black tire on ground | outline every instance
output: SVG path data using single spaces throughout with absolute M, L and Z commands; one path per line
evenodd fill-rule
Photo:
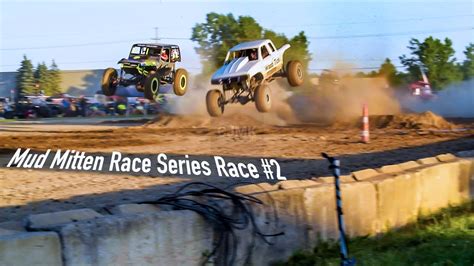
M 188 84 L 188 74 L 186 70 L 181 68 L 179 69 L 177 69 L 173 83 L 173 89 L 175 94 L 179 96 L 183 96 L 186 93 Z
M 271 93 L 269 87 L 265 85 L 260 85 L 255 89 L 254 96 L 255 103 L 256 107 L 259 112 L 268 112 L 271 108 Z
M 161 77 L 158 73 L 152 73 L 147 76 L 144 83 L 144 95 L 146 99 L 148 99 L 152 101 L 156 101 L 156 99 L 158 99 L 160 85 L 160 81 Z
M 208 91 L 206 97 L 206 102 L 207 110 L 210 116 L 215 117 L 221 116 L 223 114 L 224 110 L 224 99 L 223 95 L 221 91 L 216 89 L 215 89 Z
M 110 96 L 114 95 L 117 87 L 118 86 L 113 84 L 117 80 L 118 75 L 117 71 L 113 68 L 107 68 L 103 73 L 101 84 L 102 91 L 104 95 L 109 96 Z
M 286 71 L 288 82 L 292 87 L 303 85 L 304 77 L 303 67 L 300 61 L 296 60 L 292 60 L 287 63 L 287 66 Z

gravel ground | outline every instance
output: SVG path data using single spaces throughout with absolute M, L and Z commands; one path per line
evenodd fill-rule
M 105 154 L 115 151 L 127 153 L 154 154 L 160 153 L 197 156 L 219 155 L 243 162 L 264 157 L 276 158 L 280 163 L 283 174 L 289 178 L 294 179 L 328 176 L 327 165 L 320 157 L 320 152 L 327 152 L 341 158 L 344 173 L 357 170 L 408 161 L 443 153 L 474 149 L 474 130 L 448 131 L 377 129 L 371 131 L 371 142 L 367 144 L 359 143 L 360 132 L 357 128 L 331 127 L 313 124 L 277 127 L 254 123 L 229 123 L 225 126 L 202 125 L 198 126 L 175 123 L 171 126 L 162 125 L 130 126 L 130 122 L 106 125 L 101 121 L 93 126 L 73 124 L 14 123 L 0 124 L 0 154 L 4 156 L 19 147 L 35 149 L 39 151 L 49 149 L 74 149 L 87 152 L 100 152 Z M 246 180 L 232 178 L 208 177 L 203 178 L 150 176 L 84 172 L 35 170 L 0 168 L 0 222 L 20 219 L 29 214 L 88 207 L 101 211 L 103 207 L 130 202 L 137 202 L 153 199 L 161 194 L 174 191 L 178 185 L 195 180 L 210 182 L 219 186 Z M 472 120 L 457 121 L 464 128 L 472 128 Z

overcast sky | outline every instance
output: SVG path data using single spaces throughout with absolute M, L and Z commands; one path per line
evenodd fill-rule
M 186 39 L 191 37 L 191 28 L 197 23 L 204 22 L 206 13 L 213 12 L 253 16 L 263 27 L 282 33 L 290 37 L 303 30 L 309 38 L 312 61 L 309 68 L 314 72 L 336 66 L 340 68 L 363 68 L 378 67 L 386 57 L 393 59 L 395 64 L 399 65 L 398 56 L 408 52 L 406 47 L 411 36 L 422 39 L 430 35 L 439 38 L 449 37 L 453 41 L 459 61 L 464 59 L 462 51 L 469 42 L 474 42 L 474 10 L 473 1 L 418 2 L 406 1 L 279 1 L 242 1 L 48 1 L 1 1 L 0 8 L 1 37 L 0 42 L 0 71 L 13 71 L 17 69 L 24 53 L 36 64 L 44 60 L 49 64 L 54 58 L 61 69 L 100 69 L 116 65 L 117 60 L 128 55 L 131 44 L 135 42 L 150 42 L 155 33 L 153 27 L 159 27 L 158 31 L 161 42 L 180 44 L 183 55 L 182 66 L 195 73 L 200 71 L 200 58 L 194 51 L 195 43 Z

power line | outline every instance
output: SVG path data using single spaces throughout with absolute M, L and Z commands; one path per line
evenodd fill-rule
M 393 36 L 414 35 L 421 34 L 442 33 L 446 32 L 469 31 L 474 30 L 473 25 L 468 27 L 463 27 L 448 29 L 428 31 L 413 31 L 390 33 L 364 34 L 346 35 L 325 36 L 313 37 L 307 37 L 307 39 L 325 40 L 330 39 L 342 39 L 357 38 L 380 37 L 389 37 Z M 0 51 L 9 51 L 28 50 L 51 49 L 61 48 L 93 46 L 108 45 L 123 43 L 138 42 L 142 40 L 133 39 L 135 40 L 122 40 L 103 42 L 94 42 L 78 44 L 61 45 L 47 46 L 29 47 L 15 48 L 1 48 Z M 192 40 L 187 37 L 162 37 L 159 39 L 176 40 Z M 235 38 L 230 40 L 236 40 Z
M 117 60 L 96 60 L 92 61 L 77 61 L 61 62 L 57 62 L 55 63 L 59 65 L 70 64 L 75 64 L 92 63 L 106 63 L 117 62 Z M 12 64 L 4 65 L 0 65 L 0 67 L 16 66 L 20 66 L 20 63 L 16 64 Z
M 466 17 L 474 17 L 474 14 L 461 14 L 457 15 L 453 15 L 430 17 L 417 17 L 383 20 L 357 21 L 338 22 L 324 23 L 298 24 L 291 25 L 287 24 L 283 25 L 270 25 L 269 28 L 293 28 L 304 27 L 327 26 L 352 25 L 362 24 L 383 23 L 402 22 L 419 21 L 437 19 L 461 18 Z M 37 35 L 19 36 L 3 36 L 3 39 L 16 39 L 29 38 L 27 39 L 36 38 L 43 38 L 55 36 L 83 36 L 79 33 L 71 34 L 57 33 L 55 34 L 47 35 L 41 34 Z M 172 26 L 160 26 L 159 29 L 175 29 L 178 27 Z M 155 37 L 151 39 L 156 40 L 157 35 L 155 33 Z M 158 26 L 153 28 L 157 31 Z
M 116 40 L 118 41 L 98 42 L 94 42 L 78 44 L 59 45 L 47 46 L 28 47 L 14 48 L 1 48 L 0 50 L 5 51 L 26 50 L 33 50 L 46 49 L 67 48 L 90 46 L 110 45 L 122 43 L 128 43 L 133 42 L 138 40 Z
M 316 71 L 329 70 L 327 69 L 334 70 L 373 70 L 380 69 L 380 66 L 372 67 L 347 67 L 337 68 L 339 67 L 334 68 L 330 67 L 331 68 L 309 68 L 308 70 L 312 71 Z M 403 68 L 406 66 L 400 65 L 398 65 L 394 67 L 397 68 Z
M 142 39 L 130 39 L 128 40 L 122 40 L 103 42 L 93 42 L 77 44 L 58 45 L 48 46 L 27 47 L 15 48 L 1 48 L 0 50 L 5 51 L 27 50 L 36 50 L 47 49 L 66 48 L 81 47 L 92 46 L 111 45 L 116 44 L 127 43 L 136 42 L 140 42 L 144 40 Z M 175 38 L 171 37 L 167 37 L 165 38 L 160 38 L 160 40 L 162 39 L 179 40 L 190 40 L 190 38 L 181 38 L 177 37 Z
M 95 61 L 79 61 L 61 62 L 57 62 L 55 63 L 59 66 L 61 65 L 76 64 L 80 64 L 99 63 L 117 63 L 117 60 L 99 60 Z M 0 65 L 0 67 L 8 67 L 15 66 L 20 67 L 21 64 L 19 63 L 17 64 L 12 64 Z M 201 67 L 189 67 L 187 66 L 184 68 L 189 69 L 201 69 Z M 64 71 L 70 71 L 68 70 L 61 70 Z M 76 70 L 79 71 L 83 71 L 81 70 Z M 76 71 L 75 69 L 74 71 Z
M 357 38 L 378 37 L 388 37 L 395 36 L 414 35 L 422 34 L 443 33 L 448 32 L 469 31 L 474 30 L 474 27 L 470 26 L 471 27 L 464 27 L 434 31 L 417 31 L 389 33 L 370 34 L 342 35 L 331 36 L 313 37 L 306 37 L 309 39 L 316 39 L 320 40 L 331 39 L 338 39 Z
M 456 18 L 469 17 L 473 17 L 474 15 L 472 14 L 464 14 L 460 15 L 439 16 L 435 17 L 424 17 L 404 18 L 400 19 L 382 20 L 361 21 L 345 22 L 323 23 L 310 24 L 290 25 L 274 25 L 269 28 L 271 28 L 275 27 L 282 28 L 306 27 L 327 26 L 351 25 L 363 24 L 382 23 L 403 22 L 418 21 L 436 19 Z

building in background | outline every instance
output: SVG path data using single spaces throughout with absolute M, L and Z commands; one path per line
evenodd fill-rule
M 70 70 L 60 71 L 61 75 L 61 87 L 63 90 L 63 92 L 74 96 L 86 95 L 91 96 L 95 94 L 95 92 L 100 90 L 100 84 L 103 70 L 99 69 L 92 70 Z M 11 90 L 16 88 L 16 78 L 17 72 L 0 72 L 0 97 L 7 97 L 11 96 Z

